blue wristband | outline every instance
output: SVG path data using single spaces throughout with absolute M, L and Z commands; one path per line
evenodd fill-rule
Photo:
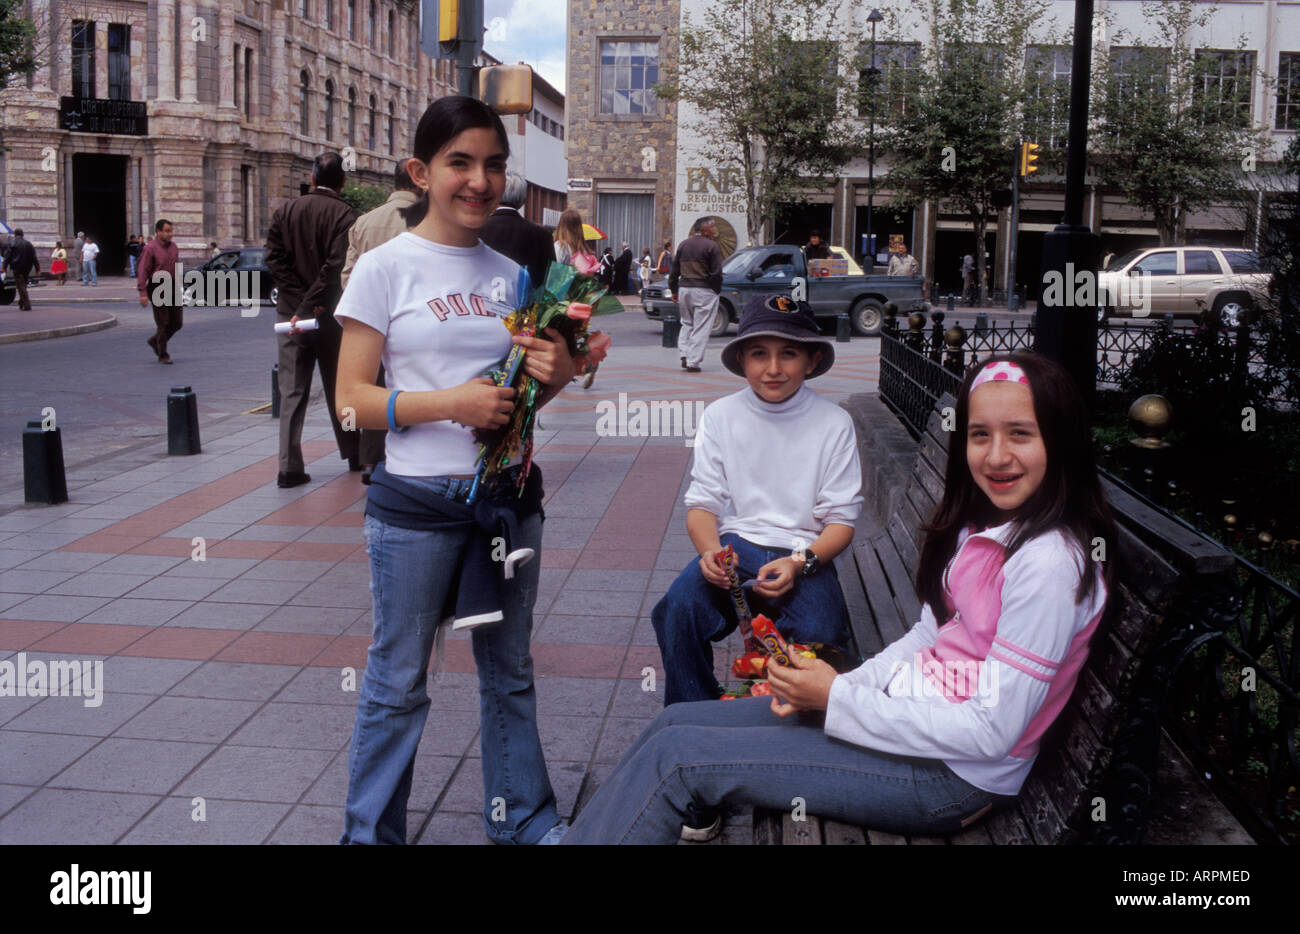
M 390 393 L 387 406 L 387 418 L 389 429 L 392 432 L 400 434 L 409 431 L 410 426 L 400 427 L 397 426 L 395 416 L 395 405 L 396 399 L 400 392 L 396 390 Z

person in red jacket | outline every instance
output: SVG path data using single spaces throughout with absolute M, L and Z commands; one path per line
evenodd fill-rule
M 155 353 L 159 364 L 173 364 L 168 351 L 168 342 L 183 326 L 183 309 L 181 303 L 181 283 L 176 281 L 178 257 L 178 248 L 173 241 L 174 226 L 168 219 L 159 219 L 155 225 L 155 237 L 145 245 L 137 265 L 137 287 L 141 307 L 151 306 L 156 327 L 155 333 L 145 340 Z M 173 280 L 168 286 L 161 277 L 153 282 L 156 273 L 162 273 Z

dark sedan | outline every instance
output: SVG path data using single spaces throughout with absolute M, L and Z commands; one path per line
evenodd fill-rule
M 275 304 L 278 293 L 264 259 L 265 251 L 261 246 L 222 251 L 198 268 L 196 278 L 189 269 L 184 274 L 184 288 L 185 304 L 200 305 L 244 305 L 256 302 Z

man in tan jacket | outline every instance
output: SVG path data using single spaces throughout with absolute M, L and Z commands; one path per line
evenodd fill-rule
M 418 201 L 418 190 L 405 170 L 405 160 L 399 160 L 394 171 L 394 190 L 383 204 L 358 218 L 349 231 L 347 254 L 341 277 L 342 287 L 346 289 L 351 272 L 359 256 L 406 231 L 408 226 L 400 211 Z M 386 431 L 382 429 L 360 429 L 359 458 L 364 470 L 361 480 L 368 485 L 372 467 L 385 458 Z M 377 385 L 384 386 L 384 371 L 381 364 L 376 381 Z

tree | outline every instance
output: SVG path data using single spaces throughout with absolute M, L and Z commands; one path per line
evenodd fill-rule
M 1239 38 L 1233 51 L 1195 50 L 1193 32 L 1207 30 L 1217 8 L 1202 8 L 1188 0 L 1144 4 L 1143 15 L 1156 34 L 1152 43 L 1116 30 L 1109 49 L 1099 49 L 1093 66 L 1094 112 L 1097 127 L 1091 139 L 1094 156 L 1090 164 L 1103 183 L 1152 216 L 1162 245 L 1183 241 L 1188 215 L 1220 201 L 1242 185 L 1242 171 L 1251 171 L 1258 156 L 1267 151 L 1268 135 L 1250 124 L 1249 111 L 1250 92 L 1255 76 L 1252 53 L 1244 51 L 1245 37 Z
M 1018 142 L 1025 138 L 1026 127 L 1060 104 L 1056 94 L 1030 93 L 1041 89 L 1036 77 L 1027 74 L 1025 59 L 1031 40 L 1056 41 L 1045 22 L 1046 0 L 913 0 L 913 5 L 930 33 L 922 52 L 920 67 L 913 75 L 906 106 L 887 109 L 883 123 L 894 207 L 909 209 L 927 201 L 946 202 L 969 217 L 974 235 L 976 268 L 981 304 L 985 298 L 985 234 L 998 209 L 994 205 L 994 193 L 1010 184 Z
M 340 193 L 341 199 L 360 215 L 372 210 L 385 202 L 389 194 L 385 189 L 378 186 L 361 184 L 354 182 L 348 182 Z
M 23 17 L 23 0 L 0 0 L 0 91 L 4 90 L 15 77 L 31 74 L 39 65 L 36 54 L 37 30 L 30 20 Z
M 654 88 L 661 99 L 692 104 L 700 114 L 684 124 L 704 141 L 719 171 L 736 173 L 743 186 L 749 242 L 762 243 L 779 202 L 798 199 L 809 178 L 829 177 L 864 148 L 862 128 L 850 115 L 851 108 L 837 106 L 856 86 L 839 66 L 839 44 L 850 44 L 855 50 L 860 39 L 856 25 L 840 23 L 838 0 L 716 0 L 697 17 L 689 15 L 681 30 L 677 70 Z

